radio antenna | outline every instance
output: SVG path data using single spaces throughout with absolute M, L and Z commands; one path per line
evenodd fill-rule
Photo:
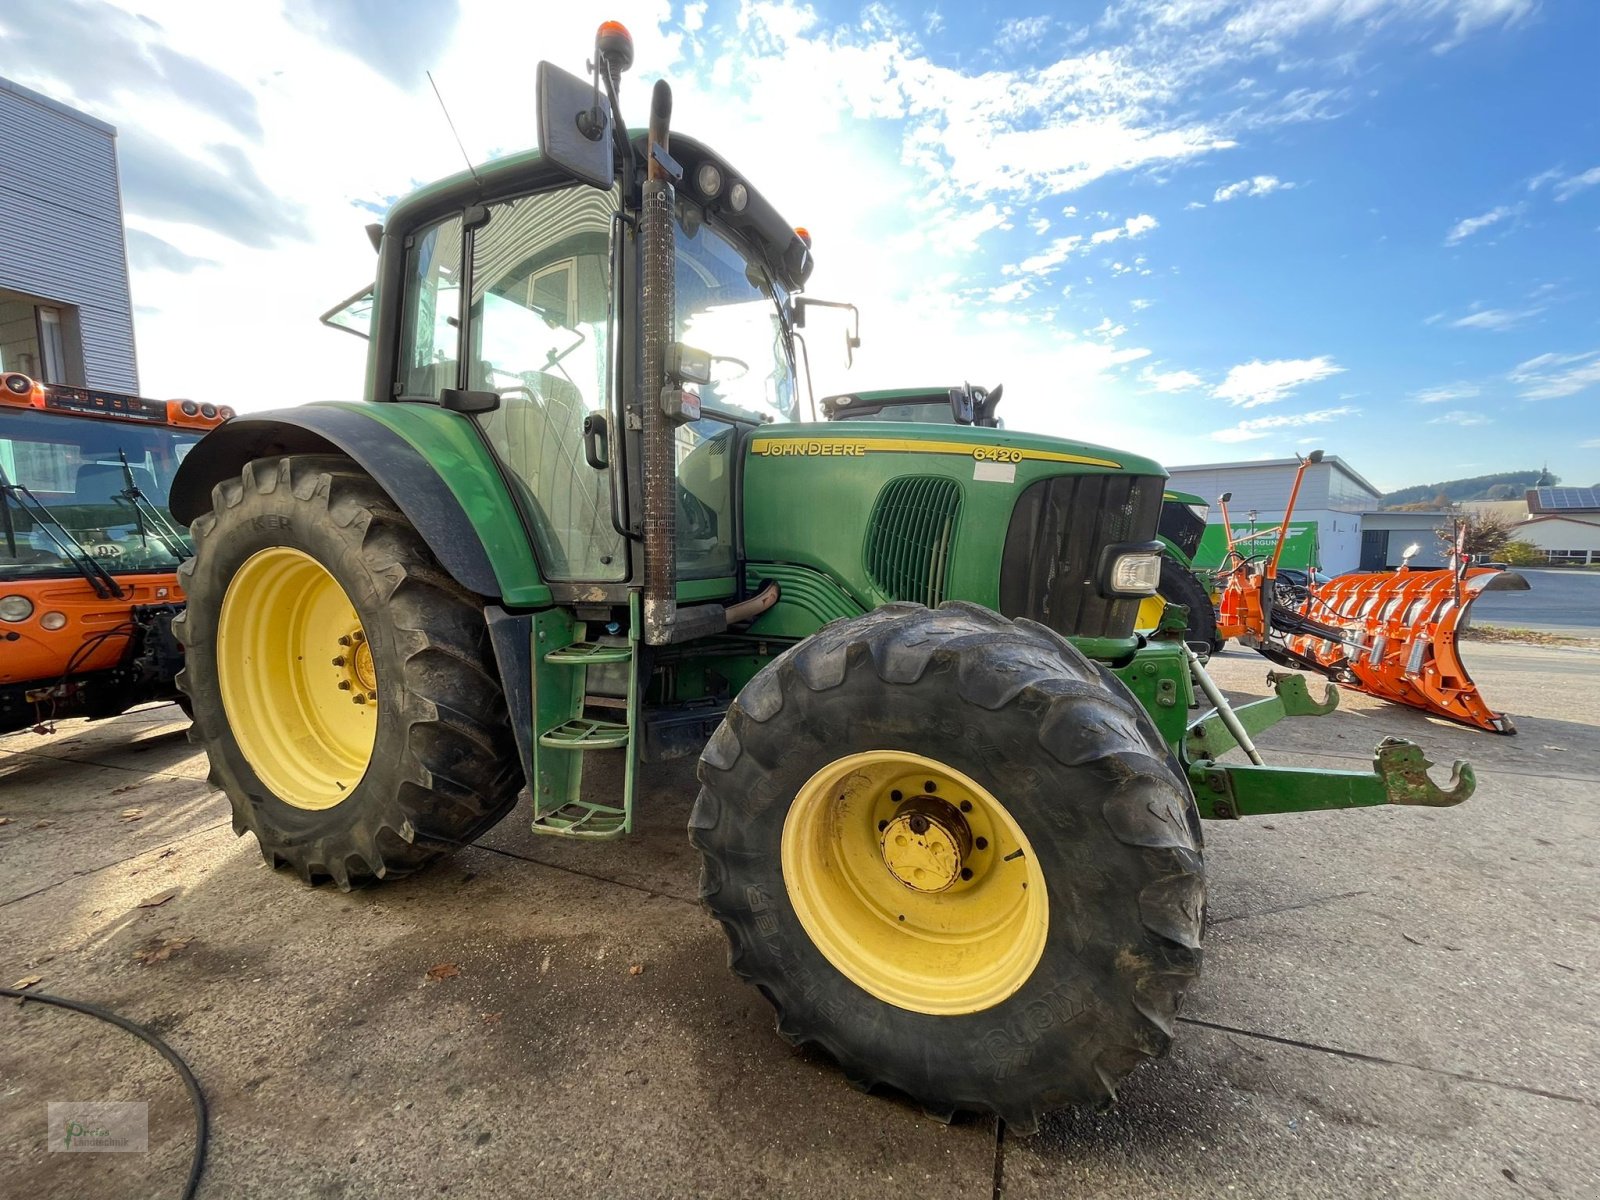
M 469 172 L 481 189 L 482 183 L 451 118 L 441 93 L 430 71 L 424 71 L 435 93 L 446 121 L 466 163 Z

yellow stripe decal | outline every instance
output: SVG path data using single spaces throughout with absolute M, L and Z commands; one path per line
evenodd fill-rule
M 958 455 L 981 461 L 1012 463 L 1035 461 L 1066 463 L 1120 470 L 1123 464 L 1110 460 L 1054 451 L 914 439 L 873 437 L 857 438 L 838 436 L 815 438 L 768 437 L 754 438 L 751 448 L 755 454 L 765 456 L 859 456 L 871 452 L 890 452 Z

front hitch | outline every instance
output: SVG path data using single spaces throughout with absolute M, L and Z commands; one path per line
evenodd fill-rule
M 1302 675 L 1273 672 L 1269 677 L 1275 695 L 1233 709 L 1224 698 L 1217 709 L 1190 726 L 1182 744 L 1182 756 L 1203 819 L 1236 819 L 1247 816 L 1397 804 L 1445 807 L 1460 804 L 1472 795 L 1476 781 L 1472 767 L 1466 761 L 1455 761 L 1447 787 L 1440 788 L 1427 774 L 1432 764 L 1418 745 L 1400 738 L 1387 738 L 1375 749 L 1371 772 L 1275 766 L 1261 762 L 1220 763 L 1217 758 L 1242 744 L 1234 733 L 1256 734 L 1287 716 L 1321 716 L 1337 708 L 1338 690 L 1330 683 L 1320 701 L 1312 697 Z M 1202 666 L 1190 660 L 1199 684 L 1209 683 Z
M 1461 803 L 1472 795 L 1475 789 L 1475 773 L 1470 763 L 1459 759 L 1454 762 L 1448 789 L 1442 789 L 1429 777 L 1428 770 L 1433 764 L 1416 744 L 1400 738 L 1386 737 L 1374 751 L 1374 772 L 1384 780 L 1390 803 L 1435 807 L 1448 807 Z

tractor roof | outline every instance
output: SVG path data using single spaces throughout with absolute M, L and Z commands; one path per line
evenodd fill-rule
M 555 186 L 571 180 L 564 170 L 536 150 L 523 150 L 433 182 L 402 198 L 389 212 L 384 225 L 412 228 L 429 223 L 468 206 Z M 750 193 L 745 209 L 738 214 L 714 203 L 710 207 L 718 222 L 742 236 L 758 253 L 772 274 L 792 292 L 800 289 L 813 269 L 809 247 L 759 190 L 725 159 L 699 141 L 674 132 L 670 150 L 685 174 L 679 185 L 688 195 L 694 195 L 690 183 L 701 163 L 713 162 L 728 181 L 742 180 Z M 634 129 L 628 136 L 642 163 L 647 133 Z

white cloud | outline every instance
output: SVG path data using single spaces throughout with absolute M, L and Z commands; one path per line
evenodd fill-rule
M 1242 197 L 1257 197 L 1267 195 L 1275 191 L 1292 189 L 1296 186 L 1292 183 L 1284 183 L 1278 177 L 1270 175 L 1257 175 L 1219 188 L 1214 192 L 1213 201 L 1219 203 L 1226 202 Z
M 690 3 L 685 6 L 682 22 L 684 30 L 691 33 L 699 31 L 703 26 L 705 16 L 708 9 L 708 2 Z
M 1025 274 L 1047 273 L 1062 265 L 1084 242 L 1082 235 L 1068 235 L 1054 240 L 1046 249 L 1025 259 L 1019 264 L 1002 267 L 1003 274 Z
M 1444 403 L 1476 397 L 1480 394 L 1480 388 L 1476 385 L 1464 382 L 1456 382 L 1421 390 L 1412 394 L 1411 399 L 1419 403 L 1428 404 Z
M 1360 410 L 1349 405 L 1336 408 L 1319 410 L 1297 415 L 1281 414 L 1240 421 L 1236 426 L 1226 429 L 1215 431 L 1210 435 L 1213 440 L 1226 443 L 1234 443 L 1265 438 L 1280 430 L 1318 424 L 1324 424 L 1359 414 Z
M 989 290 L 986 295 L 987 301 L 992 304 L 1003 305 L 1015 303 L 1025 299 L 1035 292 L 1034 282 L 1025 278 L 1019 278 Z
M 1499 206 L 1478 216 L 1460 219 L 1446 234 L 1444 245 L 1453 246 L 1498 223 L 1517 214 L 1521 209 L 1520 205 L 1513 206 Z
M 1564 202 L 1580 191 L 1600 183 L 1600 165 L 1563 180 L 1554 188 L 1555 199 L 1559 202 Z
M 1344 371 L 1328 355 L 1309 359 L 1264 361 L 1256 360 L 1232 367 L 1223 382 L 1211 394 L 1237 407 L 1251 408 L 1280 401 L 1297 388 L 1329 377 Z
M 1521 388 L 1520 397 L 1527 400 L 1557 399 L 1580 393 L 1600 383 L 1600 349 L 1581 354 L 1571 355 L 1544 354 L 1521 363 L 1508 374 L 1508 378 Z
M 1147 214 L 1140 214 L 1125 221 L 1122 225 L 1098 231 L 1091 235 L 1090 242 L 1094 245 L 1103 245 L 1125 237 L 1137 237 L 1157 227 L 1159 223 L 1154 217 Z
M 1587 440 L 1579 444 L 1580 448 L 1587 449 L 1600 449 L 1600 438 Z
M 1477 310 L 1450 322 L 1451 327 L 1466 329 L 1501 332 L 1511 329 L 1544 311 L 1541 307 L 1524 310 L 1484 309 Z
M 1042 15 L 1029 17 L 1006 19 L 1002 24 L 996 39 L 996 45 L 1002 52 L 1011 53 L 1036 47 L 1051 25 L 1051 17 Z
M 1464 410 L 1454 410 L 1431 420 L 1430 424 L 1451 424 L 1459 426 L 1478 426 L 1492 423 L 1492 419 L 1483 414 Z
M 1159 372 L 1147 366 L 1139 374 L 1138 379 L 1152 390 L 1167 393 L 1178 393 L 1204 387 L 1204 380 L 1192 371 L 1186 370 Z

